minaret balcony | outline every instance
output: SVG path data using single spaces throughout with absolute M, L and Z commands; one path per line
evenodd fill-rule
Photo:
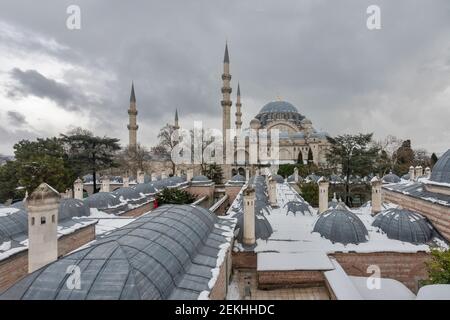
M 225 107 L 231 107 L 232 105 L 232 101 L 230 100 L 222 100 L 221 103 L 222 106 Z
M 228 87 L 222 87 L 221 90 L 222 93 L 226 93 L 231 94 L 232 90 L 232 88 Z
M 127 125 L 128 130 L 138 130 L 139 126 L 137 125 Z
M 138 113 L 138 111 L 134 109 L 133 111 L 133 109 L 129 109 L 128 112 L 129 115 L 134 115 L 135 117 Z
M 231 74 L 222 74 L 222 80 L 231 80 L 232 77 Z

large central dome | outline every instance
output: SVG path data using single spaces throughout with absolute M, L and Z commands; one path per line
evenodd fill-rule
M 272 101 L 274 102 L 270 102 L 263 106 L 259 113 L 268 113 L 287 112 L 298 113 L 298 111 L 296 107 L 290 103 L 285 101 Z

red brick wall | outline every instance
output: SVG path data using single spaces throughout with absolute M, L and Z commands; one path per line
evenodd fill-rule
M 256 269 L 257 267 L 257 254 L 253 252 L 232 252 L 232 262 L 233 268 L 242 269 L 250 268 L 251 269 Z
M 424 200 L 413 198 L 403 194 L 396 192 L 391 191 L 384 188 L 382 190 L 383 196 L 385 201 L 392 202 L 410 210 L 416 211 L 427 217 L 433 225 L 441 234 L 446 240 L 450 241 L 450 207 L 446 207 L 438 204 L 434 204 L 430 202 Z
M 145 213 L 151 211 L 153 208 L 153 204 L 154 203 L 150 202 L 126 212 L 120 216 L 125 216 L 136 217 L 140 216 Z
M 200 206 L 208 209 L 213 205 L 214 197 L 214 191 L 215 187 L 214 185 L 208 186 L 190 185 L 186 190 L 190 193 L 198 197 L 196 198 L 199 199 L 203 197 L 203 196 L 207 196 L 208 197 L 206 200 L 199 204 Z
M 382 278 L 389 278 L 397 280 L 403 283 L 411 290 L 416 293 L 418 290 L 418 281 L 423 280 L 428 278 L 425 262 L 430 259 L 430 255 L 424 252 L 410 253 L 381 252 L 379 253 L 336 253 L 328 255 L 335 257 L 348 275 L 353 276 L 362 276 L 367 277 L 372 274 L 366 272 L 369 265 L 377 265 L 380 269 Z
M 70 234 L 62 236 L 58 240 L 58 257 L 61 257 L 91 241 L 95 240 L 96 237 L 95 232 L 95 224 L 77 230 Z

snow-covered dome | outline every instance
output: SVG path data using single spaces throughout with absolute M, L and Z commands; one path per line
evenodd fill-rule
M 401 181 L 400 177 L 399 177 L 391 171 L 390 173 L 384 176 L 383 175 L 382 182 L 385 183 L 399 183 Z
M 433 228 L 426 218 L 419 214 L 410 210 L 399 208 L 390 208 L 379 213 L 375 218 L 372 225 L 381 229 L 389 238 L 412 243 L 417 244 L 423 244 L 428 242 L 433 236 Z
M 450 184 L 450 150 L 446 151 L 436 163 L 433 168 L 431 175 L 430 180 L 439 183 L 445 183 Z
M 138 191 L 134 188 L 128 187 L 124 187 L 116 190 L 112 193 L 118 196 L 123 198 L 125 200 L 133 200 L 137 199 L 142 198 L 142 197 Z
M 67 199 L 61 199 L 59 206 L 58 215 L 58 221 L 62 221 L 68 219 L 70 219 L 74 217 L 89 216 L 90 214 L 88 206 L 81 200 L 69 198 Z
M 230 180 L 232 182 L 244 182 L 246 181 L 245 177 L 239 174 L 237 174 L 233 176 Z
M 320 215 L 314 226 L 313 232 L 318 232 L 323 237 L 335 243 L 341 243 L 345 245 L 350 243 L 357 244 L 368 241 L 368 232 L 362 221 L 352 212 L 348 210 L 341 204 L 336 207 L 337 208 L 328 209 Z
M 210 179 L 203 175 L 197 175 L 199 176 L 195 176 L 192 178 L 192 182 L 206 182 L 210 181 Z
M 117 206 L 121 204 L 120 200 L 118 196 L 108 192 L 100 192 L 92 195 L 84 199 L 85 204 L 90 208 L 105 209 L 107 209 L 111 207 Z
M 134 187 L 133 189 L 139 194 L 141 193 L 145 195 L 148 195 L 156 193 L 155 187 L 154 187 L 152 183 L 142 183 L 144 184 L 139 184 Z

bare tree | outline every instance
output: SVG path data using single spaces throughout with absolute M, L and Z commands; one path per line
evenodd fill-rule
M 161 151 L 162 149 L 166 150 L 167 154 L 171 155 L 173 150 L 178 143 L 177 139 L 173 139 L 173 134 L 175 133 L 176 129 L 177 128 L 173 125 L 167 124 L 162 128 L 161 128 L 159 133 L 158 135 L 159 143 L 157 146 Z M 172 165 L 172 171 L 174 175 L 176 170 L 176 165 L 171 156 L 170 155 L 169 159 Z
M 119 155 L 118 160 L 123 171 L 126 171 L 129 176 L 131 173 L 136 174 L 138 170 L 145 171 L 145 162 L 150 156 L 148 149 L 144 146 L 137 144 L 136 147 L 130 146 L 125 147 Z
M 383 141 L 379 141 L 378 146 L 382 149 L 380 150 L 385 152 L 389 160 L 390 169 L 393 169 L 394 167 L 397 163 L 398 158 L 398 154 L 397 150 L 401 147 L 404 141 L 392 135 L 388 135 Z

